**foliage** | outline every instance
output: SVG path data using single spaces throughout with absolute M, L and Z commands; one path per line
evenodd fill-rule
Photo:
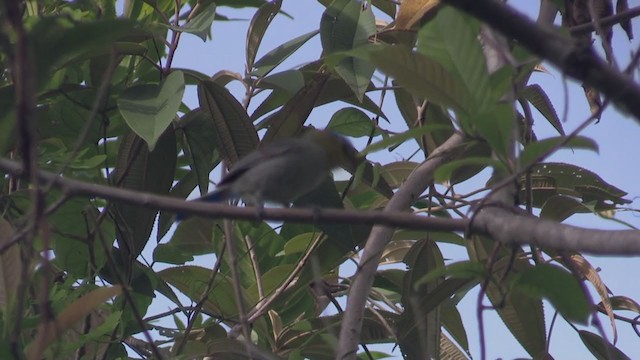
M 455 194 L 457 183 L 480 184 L 485 168 L 495 172 L 487 187 L 508 176 L 523 180 L 517 197 L 542 218 L 560 222 L 579 212 L 610 217 L 620 205 L 629 203 L 625 192 L 604 181 L 598 174 L 571 164 L 543 162 L 548 154 L 563 147 L 599 150 L 596 140 L 566 134 L 552 102 L 540 85 L 527 83 L 536 60 L 514 42 L 512 58 L 525 65 L 504 64 L 490 73 L 479 37 L 481 24 L 472 17 L 433 1 L 405 1 L 399 9 L 390 1 L 321 0 L 326 7 L 316 32 L 281 35 L 283 44 L 269 51 L 257 51 L 274 16 L 287 16 L 280 1 L 125 1 L 121 14 L 112 0 L 62 1 L 19 2 L 21 18 L 6 4 L 1 13 L 7 24 L 0 34 L 0 149 L 2 157 L 21 160 L 29 148 L 37 154 L 37 167 L 88 182 L 184 199 L 194 191 L 208 193 L 211 171 L 233 163 L 266 142 L 300 133 L 314 107 L 340 101 L 350 104 L 331 115 L 328 127 L 345 137 L 369 139 L 364 155 L 402 145 L 413 147 L 416 157 L 381 164 L 364 159 L 358 168 L 350 169 L 352 181 L 328 181 L 293 205 L 374 210 L 382 208 L 415 168 L 458 130 L 466 137 L 451 159 L 436 171 L 434 187 L 411 205 L 413 211 L 444 219 L 461 216 L 488 193 Z M 28 357 L 115 359 L 126 355 L 125 345 L 143 357 L 188 358 L 208 355 L 225 360 L 251 356 L 322 359 L 334 357 L 342 315 L 335 299 L 345 295 L 352 280 L 340 273 L 366 241 L 371 225 L 335 223 L 303 224 L 286 221 L 277 228 L 266 222 L 191 218 L 172 228 L 174 213 L 92 197 L 73 197 L 49 184 L 41 184 L 42 198 L 32 196 L 29 181 L 8 175 L 0 178 L 0 328 L 0 358 Z M 570 323 L 584 324 L 594 311 L 582 284 L 585 278 L 597 288 L 603 311 L 613 318 L 614 309 L 640 310 L 632 298 L 610 298 L 595 269 L 578 254 L 533 247 L 533 252 L 501 245 L 484 236 L 439 231 L 396 229 L 382 256 L 381 264 L 401 266 L 379 268 L 369 298 L 373 305 L 364 312 L 362 344 L 395 343 L 408 359 L 469 357 L 469 341 L 457 305 L 472 287 L 480 286 L 512 334 L 533 358 L 545 358 L 548 342 L 542 299 L 546 300 Z M 223 13 L 227 6 L 256 9 L 247 32 L 245 75 L 223 70 L 213 75 L 171 66 L 182 35 L 211 39 L 211 23 L 229 20 Z M 320 35 L 323 55 L 302 66 L 286 68 L 281 64 L 309 40 Z M 598 334 L 576 329 L 586 348 L 599 358 L 626 356 Z M 561 136 L 538 141 L 531 126 L 530 108 L 532 104 Z M 27 138 L 19 111 L 25 85 L 35 101 L 32 117 L 36 137 Z M 446 243 L 467 249 L 467 257 L 446 262 L 439 247 Z M 254 347 L 244 347 L 238 303 L 243 305 Z M 172 308 L 160 316 L 144 317 L 161 296 Z M 196 89 L 200 107 L 190 108 L 182 101 L 186 87 Z M 381 26 L 375 19 L 397 14 L 399 26 Z M 212 270 L 193 262 L 199 255 L 218 262 Z M 244 98 L 236 97 L 228 86 L 238 82 L 247 90 Z M 371 99 L 377 93 L 393 95 L 396 104 Z M 230 236 L 237 257 L 231 260 L 224 236 Z M 383 358 L 385 354 L 366 350 L 362 358 Z M 19 66 L 28 67 L 29 79 L 17 77 Z M 402 135 L 389 130 L 399 124 L 408 128 Z M 142 258 L 143 249 L 151 249 L 152 259 Z M 158 244 L 150 241 L 156 228 Z M 262 101 L 250 109 L 253 98 Z

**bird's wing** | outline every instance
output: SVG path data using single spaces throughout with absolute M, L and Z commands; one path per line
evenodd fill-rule
M 250 169 L 274 158 L 276 158 L 290 152 L 297 152 L 300 148 L 298 141 L 294 141 L 291 139 L 281 141 L 272 143 L 267 146 L 249 154 L 238 161 L 218 184 L 219 187 L 233 182 L 243 174 Z

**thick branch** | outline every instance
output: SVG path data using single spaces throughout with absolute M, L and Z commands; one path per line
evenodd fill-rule
M 473 1 L 463 0 L 443 0 L 447 3 L 460 9 L 487 23 L 508 37 L 516 39 L 524 46 L 534 53 L 558 67 L 563 73 L 598 89 L 616 103 L 623 105 L 636 119 L 640 124 L 640 87 L 629 77 L 611 68 L 589 47 L 581 46 L 570 38 L 549 27 L 541 27 L 527 17 L 501 2 L 496 0 Z
M 531 216 L 522 216 L 501 208 L 493 207 L 487 207 L 477 213 L 473 221 L 472 228 L 474 232 L 484 234 L 504 244 L 533 244 L 545 248 L 550 248 L 558 250 L 568 250 L 601 255 L 627 256 L 640 254 L 640 231 L 634 230 L 626 230 L 614 231 L 587 229 L 563 224 Z

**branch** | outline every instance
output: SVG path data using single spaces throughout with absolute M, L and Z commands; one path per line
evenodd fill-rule
M 346 307 L 343 317 L 336 359 L 355 359 L 359 342 L 363 321 L 364 311 L 381 255 L 385 247 L 391 239 L 395 229 L 387 226 L 375 225 L 372 229 L 366 244 L 350 289 Z M 436 149 L 426 161 L 413 171 L 402 186 L 390 200 L 382 213 L 386 214 L 399 211 L 406 211 L 416 199 L 432 182 L 435 169 L 447 160 L 452 150 L 462 144 L 464 138 L 460 133 L 455 133 L 447 141 Z
M 466 219 L 450 219 L 419 216 L 410 213 L 389 208 L 385 211 L 374 211 L 298 208 L 265 208 L 259 215 L 254 207 L 239 207 L 220 204 L 200 202 L 190 202 L 175 198 L 108 186 L 99 185 L 62 177 L 49 172 L 40 170 L 36 173 L 40 181 L 49 181 L 69 196 L 99 197 L 104 199 L 173 212 L 188 212 L 195 215 L 211 218 L 229 218 L 249 220 L 266 220 L 289 221 L 305 223 L 337 223 L 376 224 L 399 228 L 414 229 L 429 231 L 469 231 L 489 236 L 504 243 L 523 244 L 535 244 L 556 249 L 570 250 L 599 255 L 640 256 L 640 230 L 601 230 L 580 228 L 534 217 L 524 216 L 502 209 L 496 209 L 486 205 L 476 216 L 472 224 Z M 0 170 L 19 177 L 26 176 L 21 164 L 4 158 L 0 158 Z M 396 193 L 395 198 L 406 195 L 409 205 L 419 192 Z M 0 254 L 6 249 L 2 246 Z M 420 174 L 417 170 L 413 174 Z M 410 179 L 417 177 L 412 175 Z
M 629 77 L 611 68 L 588 46 L 581 45 L 551 28 L 538 26 L 531 20 L 519 12 L 497 0 L 472 1 L 462 0 L 444 0 L 444 2 L 462 10 L 485 22 L 508 37 L 516 39 L 524 46 L 535 54 L 557 66 L 563 73 L 596 88 L 615 102 L 620 104 L 640 122 L 640 87 Z
M 418 229 L 433 231 L 464 231 L 470 221 L 463 219 L 430 218 L 422 216 L 416 216 L 407 212 L 384 213 L 379 211 L 367 211 L 308 208 L 267 208 L 260 211 L 253 207 L 239 207 L 216 203 L 198 202 L 191 202 L 173 197 L 158 195 L 114 187 L 95 184 L 58 176 L 46 171 L 38 171 L 37 175 L 40 181 L 50 182 L 69 196 L 78 196 L 97 197 L 119 202 L 172 212 L 182 212 L 209 218 L 228 218 L 248 220 L 264 220 L 289 221 L 307 223 L 342 223 L 365 224 L 382 224 L 399 228 Z M 4 158 L 0 158 L 0 170 L 21 177 L 26 175 L 21 164 Z
M 578 251 L 592 254 L 618 256 L 636 256 L 640 254 L 640 231 L 636 230 L 600 230 L 581 228 L 531 216 L 521 216 L 502 208 L 488 206 L 477 213 L 471 226 L 474 232 L 487 235 L 495 240 L 505 244 L 534 244 L 544 248 L 549 248 L 560 250 Z
M 640 16 L 640 6 L 638 6 L 627 10 L 607 17 L 602 18 L 597 21 L 598 26 L 603 27 L 614 25 L 631 19 L 635 17 Z M 595 26 L 593 22 L 588 22 L 590 23 L 586 23 L 574 26 L 569 29 L 572 35 L 576 35 L 589 33 L 595 31 Z

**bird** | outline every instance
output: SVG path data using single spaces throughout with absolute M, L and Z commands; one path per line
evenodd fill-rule
M 350 167 L 357 162 L 358 153 L 347 139 L 329 130 L 320 130 L 312 128 L 306 128 L 300 137 L 280 139 L 260 147 L 239 160 L 219 182 L 215 190 L 195 201 L 203 201 L 216 202 L 232 199 L 240 199 L 248 205 L 253 205 L 262 210 L 265 202 L 272 202 L 281 204 L 288 207 L 294 201 L 318 187 L 326 178 L 332 170 L 338 167 Z

